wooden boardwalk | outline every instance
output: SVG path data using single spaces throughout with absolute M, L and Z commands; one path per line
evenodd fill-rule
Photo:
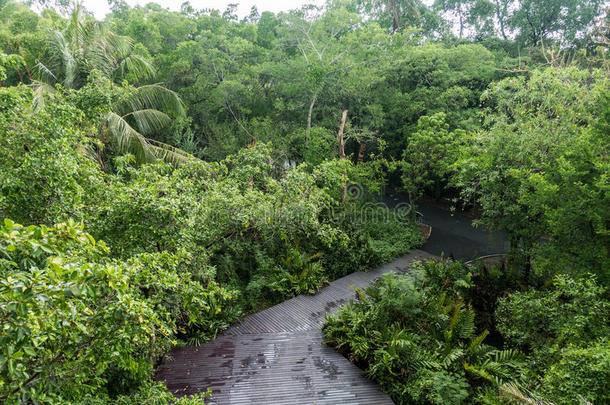
M 193 394 L 211 388 L 213 392 L 212 402 L 219 405 L 260 404 L 364 404 L 392 404 L 391 398 L 379 390 L 378 385 L 362 376 L 361 370 L 333 349 L 323 344 L 321 328 L 326 313 L 331 313 L 355 296 L 351 286 L 363 287 L 387 272 L 406 272 L 413 261 L 436 257 L 421 250 L 412 250 L 412 252 L 378 268 L 365 272 L 356 272 L 330 283 L 314 296 L 301 295 L 247 317 L 242 322 L 231 327 L 216 339 L 200 346 L 187 346 L 174 350 L 171 354 L 171 360 L 161 365 L 157 371 L 157 380 L 165 382 L 170 390 L 177 395 Z

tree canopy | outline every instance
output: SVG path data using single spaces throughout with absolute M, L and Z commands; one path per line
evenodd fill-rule
M 610 291 L 610 63 L 610 9 L 602 0 L 335 0 L 277 13 L 252 8 L 246 16 L 232 3 L 225 10 L 197 9 L 186 1 L 177 12 L 154 3 L 132 7 L 123 1 L 111 1 L 111 11 L 99 21 L 80 2 L 0 0 L 0 337 L 0 402 L 10 404 L 203 404 L 207 392 L 179 399 L 153 380 L 155 368 L 176 345 L 205 343 L 245 316 L 300 294 L 315 294 L 329 281 L 385 263 L 425 243 L 416 209 L 424 200 L 448 217 L 460 209 L 478 227 L 504 234 L 511 246 L 496 264 L 445 259 L 414 265 L 412 274 L 386 276 L 326 320 L 325 340 L 359 366 L 400 404 L 608 403 Z M 390 191 L 399 195 L 396 208 L 386 202 Z

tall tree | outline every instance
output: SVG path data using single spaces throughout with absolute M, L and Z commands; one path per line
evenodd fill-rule
M 508 21 L 509 26 L 518 32 L 518 37 L 524 44 L 539 45 L 542 41 L 550 40 L 556 41 L 565 46 L 574 46 L 579 42 L 587 40 L 593 33 L 595 19 L 600 15 L 604 1 L 598 0 L 519 0 L 518 4 L 511 6 L 514 10 Z
M 434 3 L 434 7 L 441 10 L 446 13 L 449 13 L 451 16 L 452 19 L 454 14 L 457 19 L 458 27 L 458 36 L 460 39 L 463 38 L 464 32 L 467 22 L 471 2 L 467 0 L 436 0 Z
M 74 89 L 82 87 L 93 70 L 98 70 L 105 76 L 117 82 L 127 78 L 137 81 L 151 79 L 155 73 L 152 64 L 143 56 L 134 52 L 134 43 L 130 38 L 119 36 L 108 30 L 91 16 L 87 14 L 81 4 L 77 3 L 69 18 L 65 29 L 51 31 L 48 38 L 50 51 L 49 60 L 45 63 L 39 61 L 38 66 L 41 80 L 47 83 L 60 82 L 65 88 Z
M 490 107 L 486 115 L 486 130 L 476 134 L 455 166 L 459 173 L 454 178 L 466 197 L 476 199 L 483 212 L 482 223 L 492 228 L 503 230 L 509 234 L 513 251 L 523 253 L 528 271 L 535 254 L 544 251 L 553 254 L 536 255 L 539 268 L 546 271 L 574 270 L 588 268 L 608 278 L 608 155 L 608 78 L 599 73 L 570 69 L 549 68 L 543 71 L 533 71 L 531 75 L 505 79 L 492 85 L 481 100 Z M 541 245 L 539 239 L 545 235 L 549 241 Z
M 412 23 L 420 17 L 420 8 L 424 7 L 421 1 L 417 0 L 358 0 L 357 4 L 361 11 L 376 18 L 382 26 L 390 27 L 392 32 L 396 32 L 403 28 L 405 24 Z
M 77 89 L 83 87 L 93 72 L 99 72 L 104 77 L 114 82 L 128 78 L 138 81 L 151 79 L 155 72 L 150 62 L 142 56 L 134 53 L 134 43 L 128 38 L 119 36 L 108 30 L 86 13 L 81 3 L 77 3 L 69 18 L 65 30 L 53 30 L 49 35 L 50 55 L 48 63 L 39 62 L 40 81 L 36 83 L 36 104 L 44 103 L 45 94 L 55 90 L 50 84 L 61 83 L 65 89 Z M 146 85 L 130 92 L 111 106 L 111 110 L 102 122 L 100 136 L 103 143 L 112 142 L 120 152 L 130 151 L 141 161 L 149 161 L 159 159 L 175 162 L 189 158 L 187 153 L 154 140 L 150 136 L 164 128 L 168 127 L 171 122 L 171 116 L 184 116 L 184 105 L 176 93 L 159 85 Z M 98 148 L 97 158 L 103 169 L 103 162 Z
M 298 75 L 304 78 L 300 85 L 308 94 L 306 134 L 306 140 L 308 139 L 311 131 L 314 108 L 320 94 L 331 81 L 336 79 L 339 74 L 350 69 L 347 60 L 354 44 L 348 45 L 345 40 L 346 36 L 356 28 L 361 20 L 359 16 L 342 8 L 331 9 L 317 18 L 317 14 L 321 13 L 322 9 L 311 6 L 307 6 L 299 11 L 285 16 L 285 22 L 283 40 L 283 47 L 295 50 L 298 56 L 291 61 L 289 70 L 283 73 L 293 76 Z

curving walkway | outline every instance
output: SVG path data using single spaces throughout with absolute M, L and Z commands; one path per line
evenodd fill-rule
M 351 286 L 364 287 L 380 276 L 391 271 L 406 272 L 413 261 L 437 257 L 420 250 L 412 250 L 410 253 L 378 268 L 365 272 L 356 272 L 330 283 L 314 296 L 301 295 L 247 317 L 242 322 L 231 327 L 216 339 L 198 347 L 188 346 L 174 350 L 170 359 L 159 367 L 156 378 L 166 383 L 169 389 L 177 395 L 184 395 L 204 391 L 208 388 L 213 390 L 212 403 L 220 404 L 342 404 L 392 404 L 391 399 L 379 390 L 378 385 L 362 376 L 361 370 L 333 349 L 323 344 L 321 328 L 326 313 L 331 313 L 355 296 Z

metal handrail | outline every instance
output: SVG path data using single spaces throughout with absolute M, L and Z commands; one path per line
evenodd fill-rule
M 465 262 L 466 265 L 470 265 L 475 264 L 473 263 L 480 260 L 484 260 L 489 258 L 500 257 L 504 257 L 508 255 L 505 253 L 495 253 L 497 254 L 492 254 L 478 257 L 469 261 Z

